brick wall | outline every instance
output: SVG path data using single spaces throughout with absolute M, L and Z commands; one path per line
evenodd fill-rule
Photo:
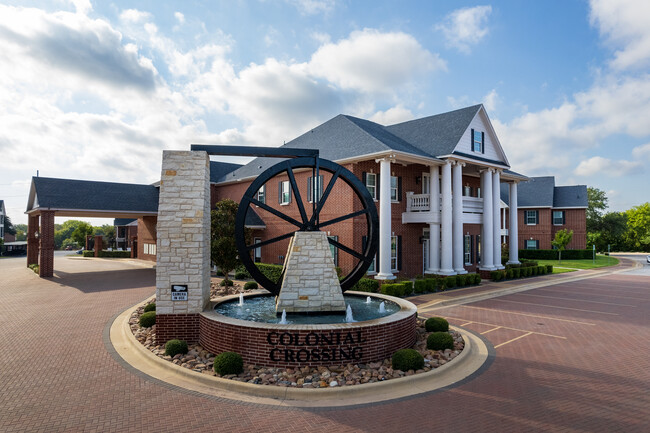
M 156 261 L 156 255 L 144 254 L 144 244 L 146 243 L 156 245 L 157 241 L 156 229 L 157 223 L 157 216 L 145 216 L 138 219 L 137 234 L 137 256 L 139 259 L 151 261 Z
M 41 223 L 39 233 L 40 250 L 39 263 L 39 277 L 53 277 L 54 253 L 54 211 L 41 211 Z
M 199 341 L 199 334 L 200 330 L 199 323 L 199 314 L 156 314 L 156 344 L 163 344 L 169 340 L 174 339 L 180 339 L 190 343 L 195 343 Z
M 557 231 L 565 229 L 574 231 L 573 238 L 566 249 L 582 249 L 586 248 L 586 209 L 564 209 L 565 215 L 565 224 L 561 225 L 553 225 L 552 214 L 553 209 L 547 208 L 545 209 L 537 209 L 539 213 L 538 225 L 527 225 L 525 222 L 525 211 L 534 209 L 521 209 L 518 211 L 519 237 L 519 249 L 526 249 L 526 240 L 539 240 L 539 249 L 552 249 L 551 241 L 553 240 Z
M 246 363 L 258 365 L 284 367 L 295 367 L 342 364 L 377 361 L 391 356 L 398 349 L 411 347 L 415 341 L 416 313 L 395 322 L 368 326 L 350 327 L 333 326 L 329 329 L 300 329 L 296 326 L 288 327 L 265 327 L 262 323 L 257 326 L 241 326 L 214 320 L 203 314 L 199 316 L 200 328 L 200 345 L 215 354 L 227 351 L 232 351 L 240 354 Z M 341 332 L 340 344 L 336 344 L 336 332 Z M 322 339 L 322 335 L 331 338 L 332 345 Z

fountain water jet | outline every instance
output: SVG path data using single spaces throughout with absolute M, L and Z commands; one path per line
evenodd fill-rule
M 240 293 L 239 296 L 239 304 L 237 305 L 242 306 L 244 305 L 244 298 L 243 293 Z
M 369 303 L 367 304 L 371 303 L 371 297 L 368 296 L 366 299 L 366 303 Z
M 282 314 L 279 324 L 284 324 L 282 325 L 288 324 L 286 317 L 286 311 L 284 308 Z
M 379 306 L 379 313 L 385 313 L 386 309 L 385 311 L 385 303 L 386 302 L 382 301 Z
M 352 310 L 350 305 L 348 304 L 346 312 L 346 319 L 345 319 L 347 323 L 352 323 L 356 321 L 353 319 L 353 315 Z

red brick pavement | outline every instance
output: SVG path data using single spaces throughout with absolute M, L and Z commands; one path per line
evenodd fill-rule
M 394 402 L 343 409 L 280 408 L 205 397 L 165 386 L 137 375 L 115 360 L 107 350 L 103 340 L 107 324 L 119 312 L 153 294 L 154 275 L 152 270 L 133 268 L 110 261 L 74 260 L 56 257 L 54 279 L 42 280 L 25 267 L 25 259 L 0 259 L 0 374 L 0 431 L 88 432 L 157 431 L 301 432 L 308 431 L 349 432 L 491 431 L 508 432 L 552 431 L 601 432 L 646 432 L 650 430 L 650 361 L 647 356 L 650 345 L 650 285 L 647 277 L 610 276 L 525 292 L 548 298 L 515 294 L 502 298 L 518 303 L 495 299 L 426 313 L 454 317 L 451 323 L 482 322 L 488 325 L 473 324 L 480 333 L 499 325 L 521 330 L 498 329 L 484 335 L 496 344 L 531 331 L 562 336 L 567 340 L 534 333 L 497 348 L 494 362 L 480 375 L 454 388 Z M 592 310 L 596 313 L 555 308 L 551 305 Z M 585 299 L 601 303 L 580 303 L 581 296 Z M 620 316 L 597 314 L 606 311 Z

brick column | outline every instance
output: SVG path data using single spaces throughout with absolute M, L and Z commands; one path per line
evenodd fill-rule
M 209 159 L 206 152 L 188 151 L 164 151 L 163 156 L 157 225 L 156 309 L 156 339 L 160 344 L 174 337 L 195 343 L 199 338 L 199 315 L 210 300 L 210 204 Z M 187 300 L 172 300 L 172 285 L 187 287 Z
M 103 247 L 103 237 L 100 235 L 96 235 L 94 238 L 94 255 L 95 257 L 99 257 L 99 252 L 102 251 Z
M 39 275 L 41 277 L 53 277 L 54 245 L 54 211 L 41 211 L 41 226 L 39 232 L 40 252 Z
M 29 215 L 28 219 L 27 242 L 27 266 L 34 264 L 38 264 L 39 252 L 39 242 L 36 236 L 36 232 L 38 231 L 39 223 L 39 215 Z

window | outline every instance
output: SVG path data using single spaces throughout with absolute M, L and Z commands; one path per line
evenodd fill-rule
M 537 249 L 538 241 L 536 240 L 526 240 L 526 249 Z
M 329 244 L 332 255 L 333 261 L 335 266 L 338 266 L 338 248 L 331 244 Z M 327 237 L 335 241 L 338 241 L 338 236 L 329 236 Z
M 261 202 L 261 203 L 265 203 L 265 185 L 262 185 L 258 191 L 257 194 L 257 200 Z
M 530 211 L 531 210 L 526 210 L 525 213 L 526 224 L 529 225 L 537 225 L 538 223 L 538 211 L 534 210 Z
M 282 181 L 281 183 L 280 181 L 280 186 L 279 203 L 282 205 L 286 205 L 290 203 L 291 195 L 290 186 L 290 182 L 288 181 Z
M 399 201 L 398 190 L 399 190 L 398 185 L 399 184 L 398 177 L 392 176 L 391 177 L 391 192 L 390 190 L 391 196 L 391 201 L 395 202 Z
M 391 236 L 391 271 L 398 271 L 398 237 L 396 236 Z
M 471 247 L 471 236 L 469 235 L 465 235 L 464 238 L 464 261 L 466 265 L 471 265 L 472 263 L 471 258 L 472 254 Z
M 483 137 L 484 137 L 483 132 L 472 130 L 473 132 L 472 149 L 472 151 L 476 152 L 483 153 L 483 144 L 484 146 L 483 140 L 484 142 Z
M 377 199 L 376 188 L 377 190 L 377 175 L 373 173 L 366 173 L 365 178 L 366 186 L 369 192 L 373 199 Z
M 322 197 L 323 191 L 323 175 L 319 175 L 317 184 L 315 187 L 313 184 L 313 180 L 312 176 L 308 177 L 308 202 L 312 202 L 314 193 L 316 193 L 318 201 Z
M 143 246 L 143 250 L 144 254 L 152 255 L 156 255 L 156 244 L 144 243 Z
M 371 263 L 367 271 L 367 274 L 375 274 L 376 272 L 376 256 Z
M 553 225 L 564 225 L 565 223 L 565 216 L 564 211 L 553 211 Z
M 261 261 L 261 247 L 258 247 L 254 249 L 254 262 L 256 263 L 260 263 Z M 260 243 L 262 241 L 261 238 L 257 237 L 255 238 L 254 239 L 254 244 Z
M 476 263 L 481 263 L 481 237 L 482 236 L 478 235 L 476 237 Z

